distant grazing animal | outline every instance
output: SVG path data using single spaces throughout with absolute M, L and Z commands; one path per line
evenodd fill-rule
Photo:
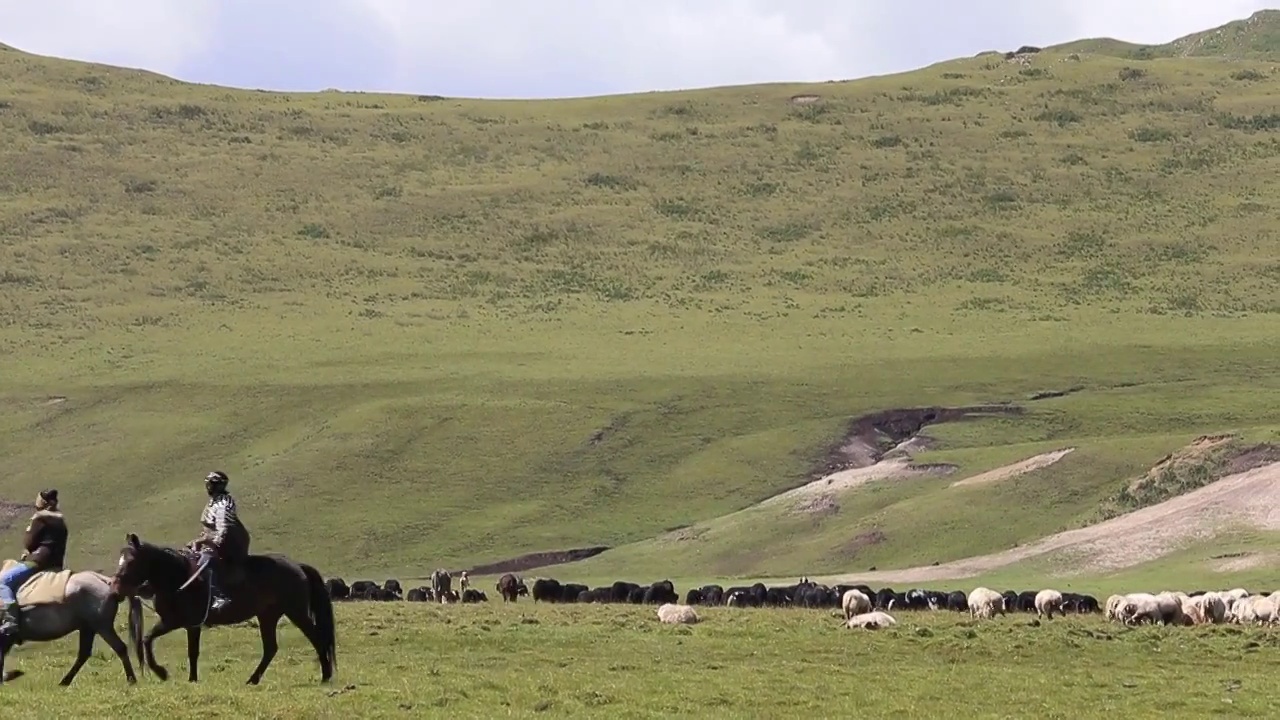
M 1059 591 L 1050 589 L 1044 589 L 1037 593 L 1034 598 L 1033 603 L 1038 617 L 1043 617 L 1047 619 L 1051 619 L 1056 611 L 1059 615 L 1065 614 L 1063 596 Z
M 496 584 L 496 589 L 505 602 L 517 602 L 518 596 L 528 596 L 528 589 L 523 580 L 523 579 L 510 573 L 507 573 L 500 577 Z
M 431 587 L 434 597 L 440 600 L 441 604 L 445 602 L 446 594 L 450 592 L 451 588 L 451 575 L 446 569 L 437 569 L 430 576 Z
M 699 617 L 693 607 L 686 605 L 682 605 L 671 603 L 667 603 L 661 605 L 657 610 L 657 615 L 660 622 L 666 624 L 693 624 L 699 622 Z
M 971 616 L 976 619 L 991 619 L 997 614 L 1005 614 L 1005 604 L 1006 598 L 993 590 L 983 587 L 973 589 L 967 599 Z
M 846 621 L 854 616 L 870 612 L 872 608 L 871 600 L 861 590 L 855 589 L 848 589 L 843 596 L 841 602 Z
M 879 629 L 892 626 L 897 624 L 895 619 L 887 613 L 882 611 L 871 611 L 871 612 L 855 615 L 846 620 L 846 627 L 852 629 L 856 628 L 872 630 Z

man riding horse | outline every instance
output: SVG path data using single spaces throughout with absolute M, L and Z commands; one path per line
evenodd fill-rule
M 205 484 L 209 499 L 201 517 L 202 533 L 187 547 L 199 553 L 201 566 L 205 567 L 204 579 L 211 584 L 212 604 L 210 609 L 217 612 L 230 601 L 225 592 L 226 585 L 236 583 L 217 580 L 221 570 L 234 579 L 242 570 L 242 564 L 248 555 L 250 540 L 249 533 L 238 517 L 235 500 L 227 490 L 229 477 L 222 471 L 211 471 L 205 478 Z M 212 572 L 216 560 L 219 572 Z
M 31 518 L 24 537 L 24 550 L 20 562 L 0 577 L 0 601 L 3 605 L 3 620 L 0 624 L 0 637 L 9 637 L 16 634 L 19 628 L 19 605 L 17 599 L 17 591 L 26 581 L 39 572 L 62 569 L 68 540 L 68 529 L 58 506 L 58 490 L 48 489 L 39 493 L 35 503 L 36 511 Z

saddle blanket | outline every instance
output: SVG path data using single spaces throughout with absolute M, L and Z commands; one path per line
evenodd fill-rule
M 56 571 L 45 571 L 37 573 L 29 578 L 18 590 L 17 597 L 20 606 L 30 606 L 63 602 L 66 596 L 66 588 L 73 571 L 68 569 Z M 1 574 L 19 563 L 13 560 L 5 560 L 0 570 Z

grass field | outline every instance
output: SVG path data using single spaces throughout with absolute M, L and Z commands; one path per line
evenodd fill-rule
M 300 635 L 290 627 L 282 633 L 280 653 L 259 688 L 241 688 L 257 661 L 257 633 L 248 627 L 205 633 L 200 683 L 185 683 L 185 643 L 178 637 L 157 644 L 157 659 L 179 678 L 164 684 L 149 675 L 128 689 L 117 660 L 98 653 L 55 710 L 48 691 L 70 664 L 74 648 L 50 646 L 17 653 L 27 676 L 6 687 L 6 718 L 75 717 L 245 717 L 264 718 L 420 716 L 487 717 L 581 714 L 616 717 L 781 716 L 799 712 L 826 717 L 850 713 L 879 717 L 942 713 L 962 707 L 974 718 L 1017 717 L 1271 717 L 1274 713 L 1273 672 L 1261 658 L 1275 649 L 1274 632 L 1237 626 L 1126 628 L 1077 615 L 1032 626 L 1032 616 L 1022 614 L 977 624 L 955 613 L 899 613 L 897 628 L 873 632 L 846 630 L 831 613 L 813 610 L 709 610 L 698 626 L 659 626 L 650 607 L 616 606 L 446 606 L 360 603 L 339 606 L 339 671 L 332 686 L 319 686 L 316 661 Z
M 258 549 L 280 551 L 346 578 L 415 577 L 532 552 L 603 544 L 618 548 L 579 565 L 537 571 L 562 577 L 640 580 L 814 575 L 927 565 L 992 552 L 1092 521 L 1127 482 L 1200 434 L 1235 431 L 1261 443 L 1277 438 L 1273 396 L 1280 387 L 1280 266 L 1276 260 L 1280 105 L 1269 45 L 1276 17 L 1263 14 L 1202 57 L 1094 43 L 1010 60 L 987 54 L 886 77 L 811 85 L 774 85 L 559 101 L 509 102 L 350 93 L 281 94 L 185 84 L 153 74 L 0 51 L 0 499 L 23 504 L 41 487 L 59 486 L 74 529 L 72 564 L 109 569 L 126 531 L 176 545 L 195 535 L 207 470 L 227 470 Z M 806 518 L 754 509 L 757 503 L 805 481 L 852 416 L 886 408 L 999 402 L 1024 403 L 1026 415 L 928 428 L 937 444 L 917 460 L 958 464 L 955 475 L 850 489 L 836 514 Z M 954 480 L 1065 445 L 1078 449 L 1058 463 L 1009 482 L 952 490 Z M 14 548 L 22 525 L 20 508 L 0 518 L 0 542 Z M 1028 403 L 1031 392 L 1079 387 L 1068 396 Z M 669 543 L 669 532 L 691 528 L 703 533 L 694 543 Z

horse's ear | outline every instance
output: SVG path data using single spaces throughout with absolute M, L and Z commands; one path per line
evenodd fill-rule
M 127 542 L 131 547 L 138 548 L 140 545 L 140 541 L 137 535 L 133 533 L 128 533 L 127 538 Z

